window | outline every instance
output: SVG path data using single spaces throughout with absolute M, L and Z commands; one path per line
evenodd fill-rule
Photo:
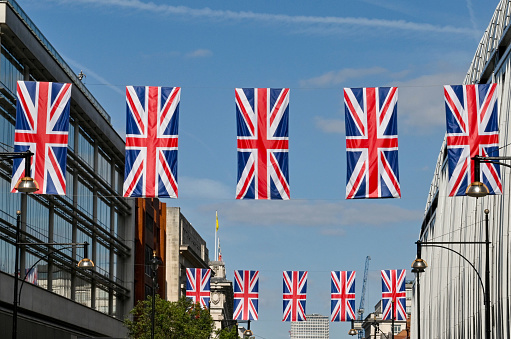
M 151 268 L 150 261 L 153 255 L 153 251 L 152 248 L 146 245 L 145 248 L 145 274 L 150 277 L 152 276 L 152 272 Z
M 80 158 L 86 162 L 91 168 L 94 168 L 94 147 L 93 145 L 94 141 L 89 136 L 86 132 L 81 129 L 80 128 L 79 137 L 78 154 Z
M 111 182 L 111 168 L 110 159 L 106 154 L 101 151 L 100 151 L 98 155 L 98 174 L 109 183 Z

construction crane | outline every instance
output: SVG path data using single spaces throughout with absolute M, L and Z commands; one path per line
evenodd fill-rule
M 371 257 L 367 255 L 365 262 L 364 276 L 363 281 L 362 292 L 360 301 L 360 305 L 358 311 L 358 315 L 359 315 L 358 319 L 361 321 L 363 320 L 364 308 L 366 289 L 367 278 L 368 274 L 369 262 L 371 259 Z M 359 339 L 363 339 L 364 337 L 364 331 L 362 331 L 364 330 L 358 331 L 358 337 Z

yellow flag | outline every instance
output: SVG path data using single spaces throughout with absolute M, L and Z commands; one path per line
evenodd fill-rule
M 218 214 L 216 210 L 216 231 L 218 231 L 219 227 L 218 218 Z

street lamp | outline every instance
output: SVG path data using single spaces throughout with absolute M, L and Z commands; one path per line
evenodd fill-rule
M 162 260 L 158 257 L 156 255 L 156 251 L 153 251 L 153 255 L 150 261 L 151 270 L 152 270 L 152 298 L 151 321 L 151 339 L 154 339 L 155 333 L 155 292 L 158 287 L 157 278 L 157 271 L 159 267 L 159 266 L 163 264 Z
M 417 241 L 417 256 L 412 265 L 412 272 L 417 273 L 417 277 L 427 268 L 427 264 L 421 257 L 421 250 L 422 246 L 443 248 L 456 254 L 462 258 L 473 268 L 476 273 L 484 295 L 485 313 L 485 329 L 486 339 L 490 339 L 491 330 L 490 317 L 491 313 L 490 304 L 490 288 L 489 249 L 490 241 L 489 243 L 488 231 L 489 217 L 488 219 L 489 209 L 484 209 L 485 217 L 486 240 L 483 242 L 429 242 Z M 486 247 L 486 259 L 485 282 L 484 284 L 478 271 L 474 265 L 464 256 L 460 253 L 450 248 L 442 245 L 451 245 L 454 244 L 470 244 L 479 245 L 484 244 Z M 417 319 L 418 329 L 418 338 L 420 339 L 420 290 L 419 279 L 418 281 L 418 315 Z
M 489 191 L 486 185 L 480 181 L 480 163 L 489 163 L 496 164 L 511 168 L 511 165 L 499 161 L 502 160 L 511 160 L 511 156 L 497 157 L 485 157 L 477 155 L 471 158 L 474 162 L 474 179 L 477 180 L 473 182 L 467 187 L 466 194 L 469 196 L 478 198 L 483 197 L 489 194 Z
M 383 321 L 377 321 L 374 314 L 371 316 L 373 316 L 372 320 L 370 323 L 375 329 L 375 336 L 379 331 L 385 338 L 389 339 L 387 335 L 379 328 L 379 324 L 385 322 Z M 349 330 L 348 335 L 353 336 L 357 335 L 359 333 L 357 329 L 355 329 L 355 323 L 362 325 L 364 323 L 369 321 L 363 320 L 351 320 L 351 329 Z M 392 327 L 392 334 L 394 337 L 394 330 Z

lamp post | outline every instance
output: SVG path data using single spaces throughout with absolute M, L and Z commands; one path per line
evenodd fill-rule
M 156 251 L 153 251 L 153 255 L 150 261 L 151 268 L 152 272 L 152 298 L 151 321 L 151 339 L 154 339 L 155 333 L 155 298 L 156 294 L 155 292 L 158 287 L 157 278 L 157 271 L 159 266 L 162 265 L 162 260 L 158 257 L 156 255 Z
M 425 271 L 427 264 L 421 257 L 421 250 L 422 246 L 443 248 L 456 254 L 466 261 L 474 270 L 477 275 L 480 284 L 483 291 L 485 308 L 485 324 L 486 328 L 485 335 L 486 339 L 490 339 L 491 330 L 490 325 L 490 296 L 489 291 L 490 287 L 489 282 L 490 277 L 489 262 L 489 244 L 490 244 L 488 236 L 488 216 L 489 210 L 485 208 L 486 232 L 486 241 L 482 242 L 429 242 L 417 241 L 417 257 L 412 264 L 412 272 L 419 274 Z M 442 245 L 451 245 L 454 244 L 466 244 L 477 245 L 486 244 L 486 259 L 485 284 L 484 284 L 478 271 L 473 264 L 464 256 L 460 253 L 450 248 Z M 419 312 L 417 321 L 418 325 L 418 338 L 420 339 L 420 291 L 418 297 L 418 308 Z M 418 284 L 418 290 L 421 288 Z
M 348 335 L 354 336 L 358 334 L 359 333 L 357 329 L 355 329 L 355 323 L 360 324 L 362 324 L 367 321 L 359 320 L 351 320 L 351 328 L 348 333 Z M 379 324 L 384 322 L 386 321 L 378 321 L 374 318 L 370 324 L 375 328 L 375 335 L 376 337 L 376 333 L 380 332 L 386 339 L 389 339 L 387 335 L 379 328 Z M 392 327 L 392 337 L 394 337 L 394 330 Z M 374 314 L 373 313 L 373 318 L 374 316 Z

